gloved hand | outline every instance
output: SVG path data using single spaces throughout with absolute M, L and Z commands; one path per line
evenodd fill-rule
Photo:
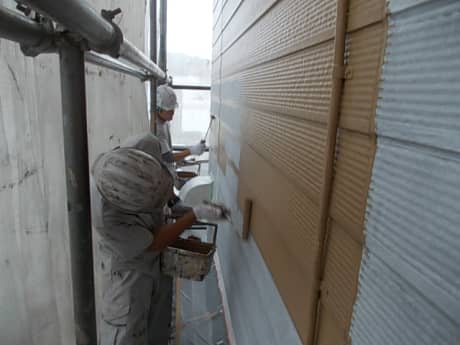
M 182 201 L 179 201 L 171 207 L 171 211 L 173 216 L 181 216 L 190 211 L 192 211 L 192 207 L 187 206 L 182 203 Z
M 207 203 L 207 204 L 204 203 L 193 207 L 193 211 L 198 221 L 209 221 L 211 222 L 214 221 L 222 220 L 226 219 L 226 213 L 225 215 L 226 210 L 223 206 L 211 204 Z
M 191 154 L 191 155 L 195 155 L 199 156 L 200 155 L 205 151 L 206 147 L 206 146 L 205 142 L 202 142 L 202 141 L 197 144 L 193 145 L 188 148 Z

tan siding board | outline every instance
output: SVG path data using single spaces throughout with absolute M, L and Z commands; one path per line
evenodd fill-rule
M 348 336 L 346 332 L 341 328 L 339 324 L 334 317 L 333 313 L 328 309 L 322 305 L 321 308 L 319 318 L 319 326 L 318 345 L 349 345 Z
M 318 206 L 312 203 L 306 194 L 302 192 L 286 178 L 284 174 L 247 145 L 243 145 L 240 166 L 240 178 L 239 194 L 240 206 L 245 197 L 252 199 L 254 207 L 261 207 L 270 217 L 272 226 L 277 229 L 279 235 L 298 263 L 312 276 L 315 269 L 319 247 L 318 220 Z M 246 186 L 250 186 L 252 194 L 245 190 Z
M 278 229 L 271 224 L 269 214 L 264 212 L 260 205 L 254 204 L 251 219 L 251 234 L 256 239 L 259 248 L 265 261 L 270 268 L 274 281 L 278 289 L 281 293 L 283 300 L 294 323 L 298 333 L 303 343 L 307 345 L 312 333 L 313 322 L 312 318 L 317 294 L 316 285 L 310 274 L 306 274 L 304 270 L 297 264 L 297 260 L 279 237 Z
M 384 20 L 386 12 L 386 5 L 384 0 L 349 0 L 349 13 L 347 29 L 349 31 L 355 30 L 371 24 L 377 22 Z
M 223 60 L 225 75 L 233 74 L 237 71 L 269 60 L 283 52 L 288 51 L 293 47 L 299 47 L 302 43 L 323 32 L 334 27 L 335 23 L 335 1 L 331 0 L 323 1 L 287 0 L 279 2 L 240 38 L 235 43 L 223 41 L 223 47 L 224 51 Z M 233 45 L 228 49 L 230 43 Z
M 379 23 L 349 34 L 347 38 L 346 59 L 346 68 L 351 74 L 351 79 L 345 79 L 341 107 L 340 119 L 339 123 L 340 127 L 350 129 L 364 133 L 372 133 L 374 130 L 374 121 L 380 71 L 381 59 L 384 41 L 383 23 Z
M 241 95 L 243 102 L 249 103 L 252 108 L 271 109 L 278 113 L 295 116 L 320 122 L 327 123 L 327 118 L 332 78 L 332 42 L 323 44 L 248 70 L 241 74 Z
M 364 215 L 367 202 L 367 196 L 375 145 L 374 141 L 372 137 L 345 130 L 340 130 L 338 140 L 338 148 L 336 156 L 335 175 L 333 185 L 333 190 L 331 202 L 330 215 L 333 219 L 344 226 L 356 240 L 362 239 L 362 235 L 364 224 Z
M 317 270 L 319 247 L 319 237 L 317 233 L 318 223 L 318 207 L 312 204 L 309 199 L 287 180 L 284 175 L 247 145 L 242 148 L 240 167 L 239 194 L 238 198 L 241 206 L 246 198 L 252 199 L 253 204 L 250 228 L 250 234 L 254 237 L 269 268 L 279 291 L 303 342 L 307 344 L 312 334 L 313 320 L 318 287 Z
M 325 274 L 321 286 L 321 303 L 325 305 L 331 310 L 341 329 L 346 330 L 349 328 L 351 320 L 353 306 L 356 294 L 357 288 L 359 270 L 362 252 L 362 245 L 350 236 L 341 226 L 334 222 L 331 222 L 328 241 L 328 255 L 325 266 Z
M 326 130 L 324 125 L 295 118 L 290 118 L 274 113 L 269 113 L 248 109 L 243 131 L 245 141 L 265 159 L 278 169 L 290 180 L 292 184 L 301 188 L 315 204 L 319 204 L 319 194 L 321 186 L 321 179 Z

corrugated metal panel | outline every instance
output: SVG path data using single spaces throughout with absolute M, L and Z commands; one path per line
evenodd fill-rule
M 381 22 L 352 33 L 347 35 L 346 54 L 346 71 L 347 78 L 344 82 L 340 116 L 340 127 L 355 130 L 364 133 L 373 133 L 374 129 L 374 117 L 377 98 L 378 88 L 384 43 L 385 34 L 384 31 L 384 24 Z
M 319 1 L 291 0 L 285 0 L 279 2 L 236 42 L 225 53 L 223 57 L 224 75 L 227 76 L 250 66 L 264 62 L 294 51 L 304 48 L 312 38 L 328 30 L 332 30 L 335 23 L 335 0 Z M 224 51 L 231 42 L 224 41 L 223 45 Z M 328 39 L 333 38 L 329 34 Z
M 354 318 L 350 334 L 354 345 L 386 345 L 390 344 L 395 345 L 452 345 L 457 344 L 460 337 L 460 329 L 458 323 L 446 317 L 445 313 L 428 300 L 415 289 L 413 284 L 394 271 L 389 264 L 376 255 L 370 252 L 364 255 L 360 275 L 360 282 L 366 282 L 360 285 L 357 300 L 354 309 Z
M 460 2 L 455 1 L 432 1 L 406 10 L 390 17 L 389 36 L 377 113 L 377 131 L 381 135 L 403 140 L 407 140 L 448 150 L 460 151 L 460 96 Z
M 330 216 L 344 227 L 356 241 L 361 241 L 363 237 L 364 219 L 364 215 L 367 202 L 367 197 L 373 158 L 375 149 L 374 139 L 369 136 L 345 130 L 340 130 L 338 138 L 338 144 L 336 154 L 336 161 L 332 195 L 331 199 Z
M 402 263 L 391 268 L 409 280 L 409 273 L 418 275 L 416 289 L 424 289 L 423 293 L 443 310 L 460 324 L 460 267 L 458 263 L 460 244 L 459 228 L 460 222 L 460 157 L 458 153 L 450 154 L 430 149 L 425 149 L 409 144 L 404 144 L 383 138 L 379 140 L 369 199 L 369 213 L 367 217 L 367 233 L 366 244 L 371 253 L 374 245 L 382 246 L 382 258 L 390 263 L 393 259 L 386 256 L 396 256 Z M 421 285 L 425 279 L 427 285 Z
M 349 14 L 348 18 L 347 31 L 355 30 L 371 24 L 377 22 L 384 20 L 385 18 L 386 1 L 378 0 L 349 0 Z M 401 0 L 406 1 L 408 0 Z
M 289 178 L 293 184 L 302 188 L 309 196 L 311 200 L 318 204 L 321 185 L 321 179 L 326 131 L 325 126 L 300 119 L 287 117 L 274 113 L 260 112 L 249 109 L 243 132 L 245 140 L 250 144 L 252 148 Z
M 325 43 L 314 48 L 302 51 L 284 58 L 251 69 L 244 72 L 241 77 L 241 90 L 243 102 L 249 103 L 251 108 L 272 111 L 279 113 L 295 116 L 320 122 L 327 123 L 327 119 L 330 99 L 332 76 L 332 59 L 333 43 Z
M 430 344 L 449 345 L 458 343 L 460 335 L 460 268 L 458 264 L 460 249 L 460 153 L 459 108 L 460 72 L 459 65 L 460 1 L 390 1 L 390 9 L 400 11 L 390 16 L 389 35 L 377 112 L 377 150 L 368 202 L 366 232 L 365 253 L 361 267 L 358 298 L 355 307 L 351 333 L 353 344 Z
M 351 237 L 348 232 L 341 227 L 338 223 L 332 221 L 330 225 L 328 244 L 328 254 L 325 265 L 325 272 L 321 286 L 321 303 L 327 308 L 332 311 L 340 329 L 346 334 L 350 324 L 357 288 L 358 275 L 362 252 L 362 248 L 361 244 Z

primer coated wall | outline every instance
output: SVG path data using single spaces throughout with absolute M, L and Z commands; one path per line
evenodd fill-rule
M 351 336 L 352 344 L 425 344 L 450 345 L 457 344 L 460 338 L 460 273 L 459 269 L 460 249 L 460 64 L 460 3 L 456 1 L 410 1 L 390 0 L 389 5 L 388 34 L 376 113 L 377 147 L 366 213 L 366 236 L 360 273 L 358 297 L 354 308 Z
M 11 345 L 65 345 L 75 343 L 74 332 L 67 219 L 61 107 L 60 98 L 59 64 L 57 55 L 45 55 L 34 58 L 24 57 L 16 43 L 0 40 L 0 278 L 0 343 Z M 149 129 L 147 116 L 144 85 L 136 79 L 91 66 L 87 66 L 87 96 L 89 139 L 91 160 L 96 154 L 113 146 L 126 136 Z M 124 1 L 98 1 L 91 2 L 97 9 L 122 7 L 123 14 L 116 19 L 129 39 L 139 47 L 144 47 L 144 1 L 128 7 Z M 7 0 L 1 0 L 0 5 L 14 8 L 15 2 Z
M 286 0 L 282 1 L 215 1 L 214 47 L 211 112 L 219 118 L 212 130 L 213 147 L 211 169 L 216 181 L 216 195 L 231 206 L 234 217 L 231 231 L 221 231 L 219 250 L 236 342 L 240 344 L 310 344 L 314 334 L 319 284 L 319 264 L 322 232 L 319 228 L 320 200 L 323 185 L 325 149 L 331 97 L 336 9 L 336 1 L 313 1 Z M 247 198 L 253 200 L 249 242 L 242 242 L 239 236 L 242 225 L 242 206 Z
M 348 2 L 344 65 L 343 70 L 333 68 L 335 15 L 336 1 L 215 1 L 215 9 L 212 111 L 220 120 L 213 127 L 213 146 L 211 169 L 216 179 L 216 195 L 233 207 L 234 221 L 220 245 L 221 260 L 233 324 L 238 344 L 361 344 L 455 344 L 459 338 L 458 267 L 460 212 L 458 208 L 459 94 L 459 2 L 452 0 L 433 1 L 421 0 L 352 0 Z M 326 210 L 320 207 L 320 198 L 325 189 L 326 139 L 331 118 L 331 84 L 336 76 L 343 80 L 343 90 L 339 98 L 340 105 L 330 202 Z M 253 201 L 249 242 L 244 242 L 237 236 L 242 227 L 242 208 L 247 197 Z M 319 219 L 326 211 L 328 220 L 326 229 L 320 229 Z

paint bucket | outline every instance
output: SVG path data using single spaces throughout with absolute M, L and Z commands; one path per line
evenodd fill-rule
M 180 238 L 162 252 L 161 259 L 161 270 L 163 274 L 174 277 L 197 281 L 202 281 L 209 272 L 212 264 L 213 258 L 216 248 L 216 236 L 217 224 L 206 224 L 215 228 L 215 230 L 212 243 L 202 242 L 199 238 L 191 237 L 186 239 Z

